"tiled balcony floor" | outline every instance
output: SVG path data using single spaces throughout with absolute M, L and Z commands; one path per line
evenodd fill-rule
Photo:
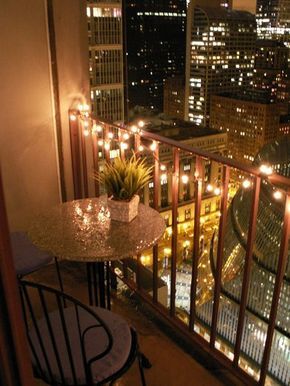
M 150 360 L 153 365 L 151 369 L 145 371 L 147 386 L 181 386 L 185 385 L 194 386 L 219 386 L 223 385 L 234 386 L 241 386 L 242 384 L 231 379 L 228 373 L 207 361 L 202 364 L 182 349 L 177 343 L 179 338 L 175 337 L 175 342 L 162 332 L 160 328 L 159 323 L 146 316 L 139 310 L 135 302 L 129 300 L 122 295 L 112 299 L 113 304 L 112 309 L 116 312 L 123 315 L 136 329 L 138 333 L 141 350 Z M 84 265 L 65 263 L 61 263 L 61 270 L 66 292 L 76 297 L 82 301 L 87 302 L 87 297 L 86 278 L 84 269 Z M 54 266 L 50 265 L 31 275 L 26 279 L 48 284 L 46 285 L 57 286 L 55 271 Z M 137 364 L 134 364 L 132 368 L 119 380 L 115 382 L 115 386 L 136 386 L 140 385 L 140 379 Z M 36 385 L 41 386 L 45 384 L 38 380 Z

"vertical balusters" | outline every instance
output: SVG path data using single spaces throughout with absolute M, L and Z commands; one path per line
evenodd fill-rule
M 246 307 L 247 303 L 248 291 L 250 280 L 251 269 L 253 252 L 256 234 L 256 225 L 258 213 L 261 179 L 260 177 L 256 177 L 254 186 L 250 218 L 248 233 L 247 241 L 247 245 L 244 270 L 242 287 L 239 316 L 238 323 L 236 339 L 234 354 L 234 364 L 238 366 L 238 362 L 240 354 L 241 344 L 244 322 Z
M 158 202 L 159 198 L 159 146 L 160 145 L 156 144 L 156 148 L 154 151 L 154 165 L 153 184 L 154 188 L 153 197 L 153 206 L 155 210 L 158 210 L 159 208 Z M 158 300 L 158 245 L 153 246 L 153 301 L 156 303 Z
M 177 225 L 178 209 L 178 203 L 179 181 L 179 152 L 180 152 L 178 148 L 174 148 L 173 153 L 173 165 L 172 188 L 172 225 L 171 254 L 171 279 L 170 302 L 170 312 L 171 316 L 175 316 L 175 306 L 176 284 L 176 271 L 177 249 L 178 229 Z
M 290 194 L 288 191 L 285 202 L 284 222 L 283 225 L 280 247 L 278 264 L 273 295 L 269 319 L 266 342 L 262 362 L 259 383 L 261 386 L 265 384 L 265 380 L 269 362 L 272 343 L 274 334 L 276 318 L 278 309 L 279 302 L 279 298 L 282 286 L 287 264 L 288 256 L 289 232 L 290 220 Z
M 221 193 L 221 208 L 220 206 L 221 215 L 219 223 L 219 230 L 218 241 L 217 258 L 215 275 L 214 297 L 213 312 L 212 316 L 211 333 L 210 343 L 211 347 L 214 347 L 216 338 L 216 334 L 218 315 L 220 295 L 221 289 L 222 271 L 223 251 L 225 234 L 227 213 L 228 186 L 229 182 L 229 167 L 224 165 L 223 170 L 223 181 Z
M 200 219 L 201 207 L 202 185 L 202 160 L 198 155 L 196 158 L 195 181 L 195 200 L 194 223 L 193 248 L 192 265 L 191 287 L 190 296 L 190 309 L 189 328 L 191 332 L 194 326 L 194 322 L 196 315 L 196 295 L 197 285 L 198 269 L 199 251 L 200 247 L 199 243 L 200 233 Z

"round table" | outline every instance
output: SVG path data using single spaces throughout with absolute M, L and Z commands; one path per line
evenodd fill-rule
M 107 198 L 105 197 L 76 200 L 61 204 L 37 216 L 34 220 L 28 232 L 30 238 L 36 246 L 49 252 L 59 259 L 87 263 L 90 303 L 106 307 L 105 285 L 107 289 L 107 306 L 110 307 L 109 288 L 109 264 L 104 263 L 125 258 L 138 254 L 154 245 L 161 237 L 166 229 L 164 220 L 157 211 L 143 204 L 139 204 L 139 212 L 137 217 L 129 223 L 114 221 L 110 219 L 110 213 L 107 206 Z M 106 286 L 105 283 L 105 264 L 106 268 Z

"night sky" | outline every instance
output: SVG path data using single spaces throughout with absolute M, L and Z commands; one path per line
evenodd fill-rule
M 253 13 L 255 13 L 256 4 L 256 0 L 233 0 L 234 8 L 239 9 L 241 9 L 249 11 Z

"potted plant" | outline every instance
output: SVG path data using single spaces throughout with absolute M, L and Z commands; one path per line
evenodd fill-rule
M 139 200 L 138 192 L 150 181 L 152 168 L 147 166 L 145 159 L 137 158 L 134 153 L 130 159 L 122 159 L 118 157 L 111 163 L 106 162 L 103 172 L 98 172 L 94 174 L 94 178 L 104 185 L 108 194 L 108 205 L 111 215 L 111 219 L 124 222 L 130 222 L 137 216 Z

